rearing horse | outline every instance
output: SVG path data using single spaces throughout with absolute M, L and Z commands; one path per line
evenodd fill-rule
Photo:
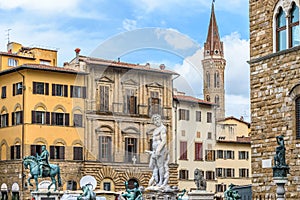
M 35 181 L 36 187 L 36 192 L 38 189 L 38 184 L 39 168 L 39 164 L 36 157 L 32 156 L 28 156 L 23 159 L 23 162 L 25 169 L 28 169 L 28 165 L 29 166 L 31 177 L 28 178 L 27 181 L 30 186 L 33 186 L 30 181 L 32 179 L 36 180 Z M 50 164 L 50 171 L 46 172 L 44 172 L 42 177 L 50 177 L 52 182 L 48 187 L 48 191 L 53 184 L 54 184 L 55 188 L 54 190 L 55 192 L 57 188 L 55 176 L 57 175 L 57 180 L 59 188 L 62 184 L 61 185 L 60 169 L 58 165 L 54 164 Z

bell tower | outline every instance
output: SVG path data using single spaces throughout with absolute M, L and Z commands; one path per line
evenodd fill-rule
M 206 42 L 204 44 L 204 59 L 202 60 L 203 72 L 203 82 L 204 80 L 203 87 L 204 99 L 213 103 L 217 104 L 216 113 L 216 119 L 225 119 L 225 94 L 224 75 L 226 60 L 224 59 L 223 42 L 220 41 L 220 38 L 216 19 L 214 9 L 214 1 L 212 4 L 210 20 Z

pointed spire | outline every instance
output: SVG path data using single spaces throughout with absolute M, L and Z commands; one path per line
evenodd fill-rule
M 223 56 L 223 44 L 220 40 L 220 38 L 217 23 L 214 10 L 214 3 L 215 1 L 213 0 L 212 4 L 210 20 L 207 37 L 206 41 L 204 45 L 204 56 L 211 55 L 209 56 L 215 55 L 219 56 Z

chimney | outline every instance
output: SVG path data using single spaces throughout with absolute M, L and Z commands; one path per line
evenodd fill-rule
M 80 48 L 76 48 L 75 50 L 76 54 L 76 58 L 75 63 L 78 64 L 79 64 L 79 54 L 81 50 Z

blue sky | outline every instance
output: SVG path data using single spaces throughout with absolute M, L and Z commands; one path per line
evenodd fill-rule
M 112 59 L 120 58 L 123 62 L 142 63 L 149 62 L 153 68 L 163 62 L 167 67 L 181 74 L 181 78 L 177 80 L 177 86 L 179 90 L 183 90 L 189 95 L 202 98 L 202 75 L 201 68 L 202 48 L 206 38 L 212 2 L 207 0 L 97 0 L 0 0 L 0 29 L 2 33 L 0 40 L 0 50 L 5 52 L 7 41 L 6 29 L 10 29 L 10 41 L 18 42 L 26 46 L 38 46 L 54 48 L 58 48 L 59 66 L 75 57 L 74 49 L 80 47 L 82 55 L 95 56 Z M 226 108 L 226 115 L 239 118 L 242 114 L 249 122 L 249 87 L 249 67 L 246 62 L 249 58 L 249 35 L 248 0 L 229 0 L 225 1 L 215 0 L 215 12 L 219 28 L 219 32 L 225 47 L 225 57 L 227 61 L 225 74 Z

